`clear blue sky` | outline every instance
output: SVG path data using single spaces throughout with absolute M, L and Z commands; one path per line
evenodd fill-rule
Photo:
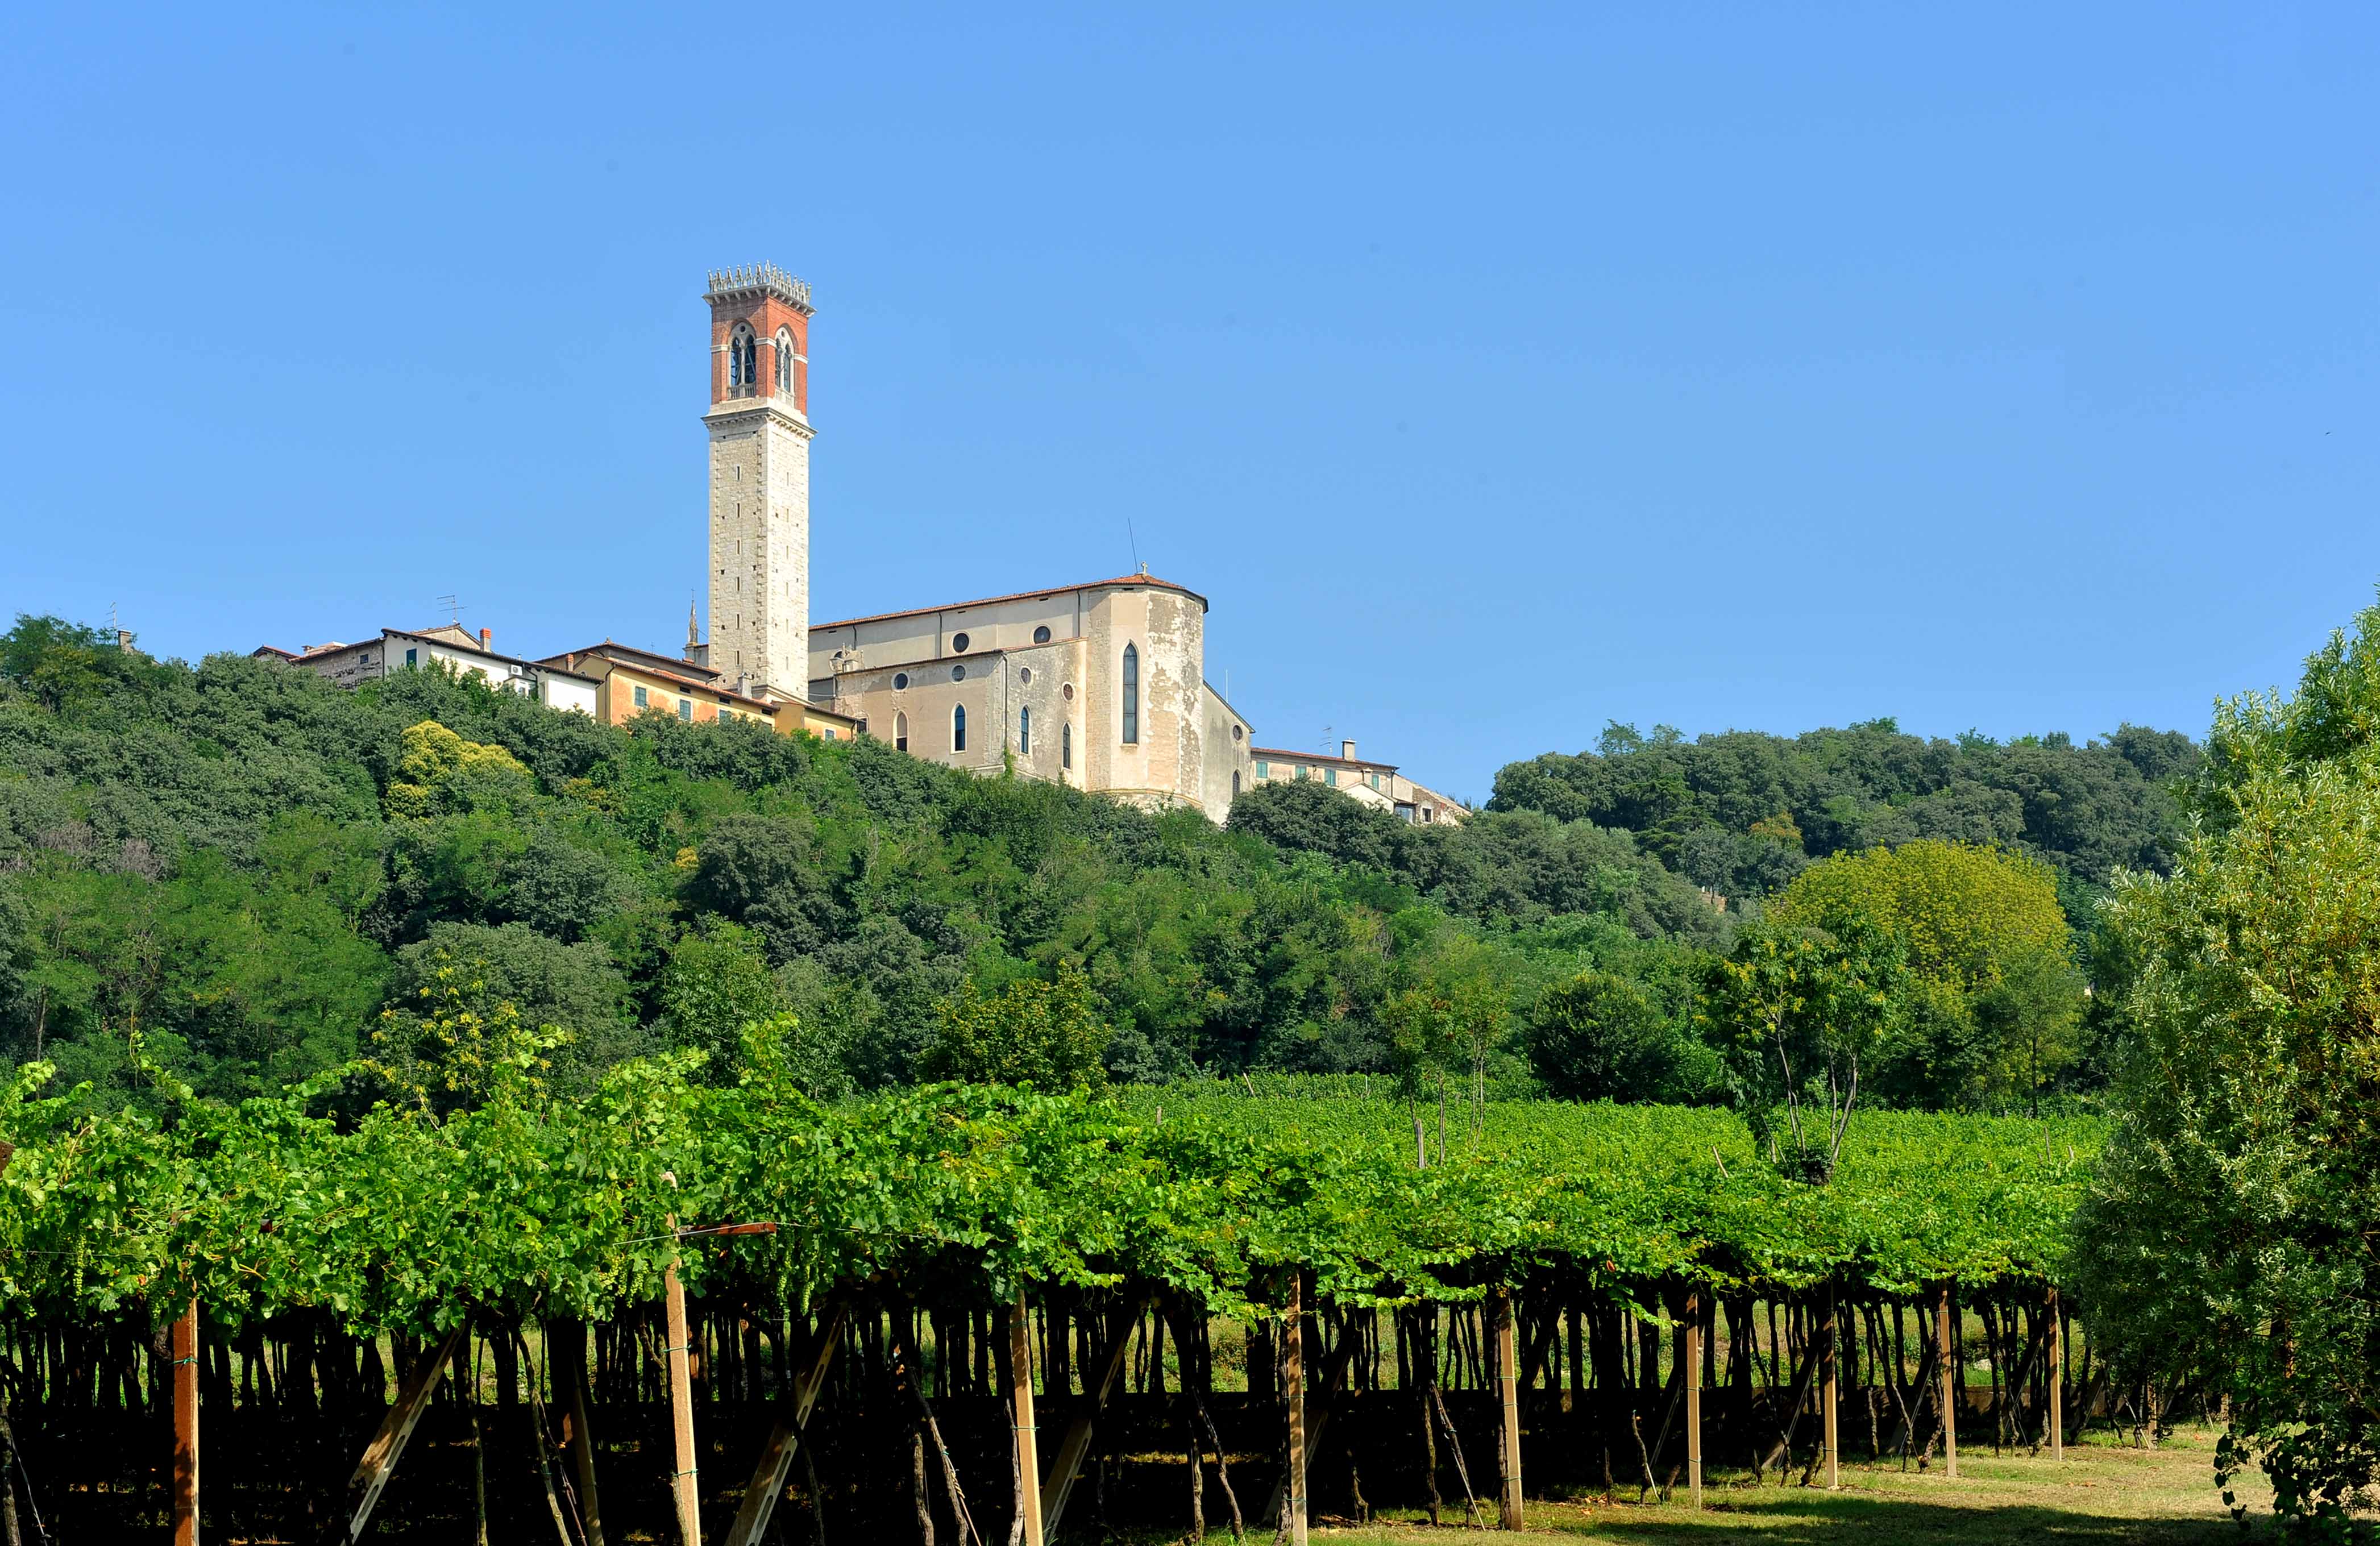
M 1886 713 L 1924 733 L 2105 732 L 2125 719 L 2202 733 L 2215 694 L 2279 682 L 2380 580 L 2374 339 L 2380 269 L 2380 14 L 2361 6 L 1631 7 L 292 7 L 19 9 L 0 55 L 0 607 L 104 622 L 110 604 L 160 654 L 294 644 L 426 622 L 449 591 L 509 650 L 541 653 L 606 636 L 674 647 L 703 563 L 704 270 L 768 259 L 815 285 L 813 615 L 839 615 L 1099 578 L 1148 566 L 1210 595 L 1208 666 L 1269 744 L 1316 746 L 1328 727 L 1451 792 L 1483 798 L 1504 761 L 1592 744 L 1605 720 L 1793 731 Z

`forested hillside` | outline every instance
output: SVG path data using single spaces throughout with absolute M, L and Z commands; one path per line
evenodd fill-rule
M 1150 1081 L 1258 1069 L 1380 1072 L 1418 1091 L 1537 1079 L 1561 1093 L 1702 1101 L 1731 1094 L 1713 974 L 1759 919 L 1710 907 L 1696 883 L 1757 892 L 1705 862 L 1722 839 L 1777 847 L 1764 887 L 1823 853 L 1946 831 L 2040 851 L 2070 875 L 2095 882 L 2117 864 L 2161 865 L 2172 811 L 2153 782 L 2195 761 L 2186 739 L 2128 730 L 2107 748 L 1931 746 L 1873 725 L 1803 737 L 1637 743 L 1508 768 L 1494 808 L 1461 827 L 1411 827 L 1315 785 L 1269 786 L 1245 797 L 1226 831 L 1188 811 L 1155 816 L 1057 786 L 953 773 L 870 740 L 833 744 L 653 715 L 622 731 L 435 674 L 407 674 L 352 693 L 282 664 L 231 656 L 159 663 L 54 619 L 22 619 L 0 642 L 0 1037 L 13 1059 L 51 1058 L 102 1102 L 140 1098 L 144 1057 L 221 1098 L 270 1089 L 357 1059 L 419 1056 L 429 1003 L 553 1026 L 550 1077 L 566 1090 L 639 1053 L 695 1048 L 710 1079 L 729 1079 L 742 1026 L 777 1018 L 808 1086 L 824 1095 L 952 1076 Z M 1990 941 L 1928 966 L 1913 933 L 1884 948 L 1912 988 L 1875 1088 L 1907 1104 L 1998 1105 L 2096 1077 L 2085 1043 L 2018 1077 L 1991 1005 L 2018 958 Z M 2081 1002 L 2063 940 L 2023 957 L 2059 1016 Z M 1986 864 L 1975 895 L 2036 883 Z
M 2081 747 L 2061 732 L 2001 743 L 1975 735 L 1931 741 L 1900 732 L 1889 718 L 1789 737 L 1756 732 L 1704 735 L 1690 741 L 1664 725 L 1648 736 L 1626 725 L 1609 725 L 1593 752 L 1547 754 L 1506 766 L 1496 778 L 1491 810 L 1536 812 L 1634 834 L 1643 848 L 1696 883 L 1735 898 L 1779 891 L 1813 858 L 1925 838 L 1988 845 L 2034 854 L 2085 887 L 2101 888 L 2119 869 L 2162 872 L 2168 865 L 2180 815 L 2168 785 L 2200 767 L 2202 751 L 2186 735 L 2128 725 Z

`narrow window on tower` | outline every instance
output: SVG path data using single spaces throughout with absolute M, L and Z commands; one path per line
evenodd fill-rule
M 1061 764 L 1062 769 L 1071 769 L 1072 763 L 1071 738 L 1071 724 L 1062 722 L 1061 739 Z
M 1021 754 L 1029 756 L 1032 750 L 1031 740 L 1031 719 L 1029 706 L 1019 708 L 1019 750 Z
M 908 723 L 905 712 L 896 712 L 894 724 L 894 735 L 896 749 L 905 752 L 908 749 Z
M 1122 673 L 1123 694 L 1122 699 L 1123 743 L 1136 746 L 1138 739 L 1139 695 L 1138 658 L 1135 646 L 1127 643 L 1123 653 Z
M 776 336 L 775 349 L 776 366 L 776 389 L 780 396 L 791 396 L 793 389 L 794 342 L 789 329 L 781 327 Z
M 953 714 L 952 749 L 955 753 L 966 750 L 966 718 L 964 705 L 953 706 Z

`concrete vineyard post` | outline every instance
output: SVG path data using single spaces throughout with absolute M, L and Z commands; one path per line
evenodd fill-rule
M 171 1338 L 175 1439 L 173 1457 L 173 1523 L 175 1546 L 198 1546 L 200 1539 L 199 1504 L 199 1332 L 195 1299 L 173 1325 Z
M 1023 1518 L 1022 1546 L 1044 1546 L 1032 1372 L 1032 1342 L 1027 1302 L 1023 1287 L 1019 1287 L 1010 1319 L 1011 1357 L 1013 1370 L 1013 1416 L 1018 1490 Z
M 1496 1352 L 1500 1396 L 1500 1433 L 1502 1484 L 1500 1502 L 1501 1528 L 1510 1531 L 1523 1528 L 1523 1492 L 1518 1394 L 1519 1381 L 1513 1306 L 1510 1288 L 1499 1287 L 1494 1297 Z

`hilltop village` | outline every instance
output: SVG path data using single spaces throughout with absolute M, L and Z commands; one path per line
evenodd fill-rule
M 771 264 L 712 272 L 704 297 L 710 310 L 708 565 L 710 638 L 691 608 L 684 650 L 674 656 L 609 639 L 534 658 L 499 652 L 491 628 L 382 628 L 360 640 L 256 650 L 349 686 L 407 668 L 443 668 L 614 724 L 650 712 L 694 721 L 744 718 L 828 739 L 873 735 L 913 755 L 985 774 L 1008 770 L 1158 809 L 1196 807 L 1220 823 L 1241 791 L 1262 782 L 1315 781 L 1414 823 L 1462 822 L 1467 808 L 1341 741 L 1336 754 L 1258 746 L 1249 723 L 1204 676 L 1205 594 L 1147 573 L 823 622 L 808 618 L 809 482 L 808 347 L 813 308 L 809 286 Z

